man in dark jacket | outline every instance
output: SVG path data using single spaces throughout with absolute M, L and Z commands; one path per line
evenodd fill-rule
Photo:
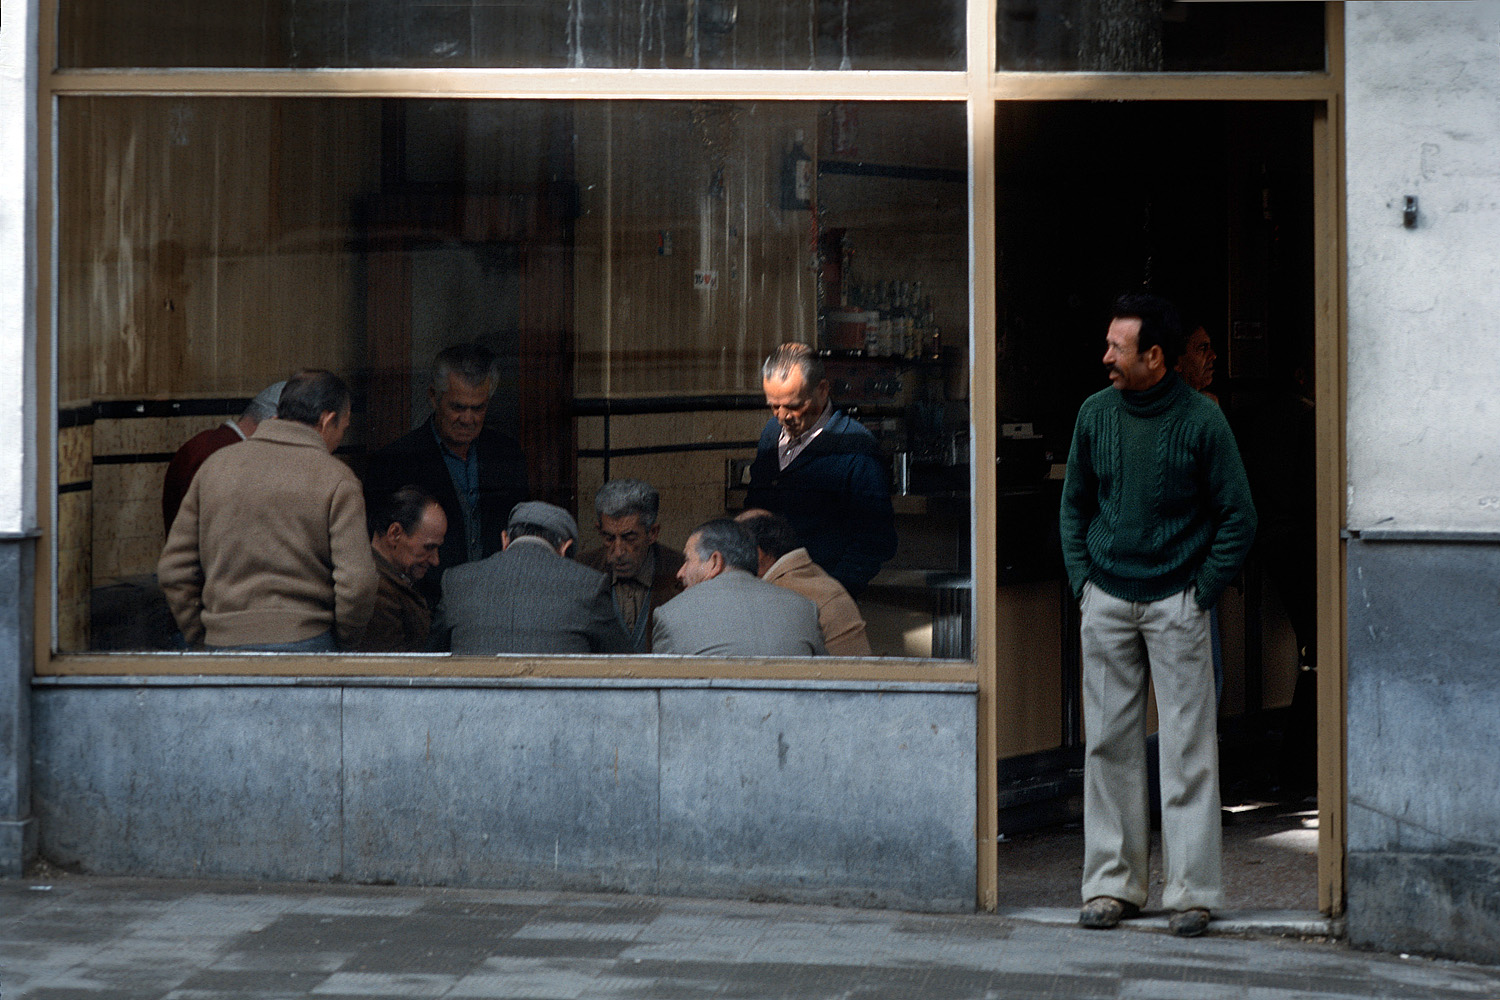
M 762 508 L 787 518 L 813 560 L 856 598 L 897 548 L 889 478 L 874 436 L 853 418 L 832 408 L 829 384 L 819 357 L 804 343 L 783 344 L 766 359 L 762 369 L 764 394 L 773 416 L 761 434 L 746 502 L 747 507 Z
M 526 457 L 513 439 L 484 425 L 490 399 L 498 383 L 498 360 L 492 352 L 476 343 L 449 347 L 437 355 L 427 391 L 435 413 L 422 425 L 373 454 L 364 479 L 368 504 L 406 485 L 416 485 L 437 499 L 449 524 L 438 564 L 418 585 L 430 602 L 436 602 L 442 574 L 449 568 L 486 557 L 501 549 L 501 538 L 510 510 L 528 496 Z

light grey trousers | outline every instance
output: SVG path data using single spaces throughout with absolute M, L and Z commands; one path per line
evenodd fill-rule
M 1156 602 L 1140 603 L 1120 600 L 1087 583 L 1081 601 L 1083 708 L 1086 739 L 1084 821 L 1085 845 L 1082 897 L 1110 896 L 1142 906 L 1147 900 L 1150 826 L 1146 750 L 1147 683 L 1154 681 L 1159 721 L 1164 883 L 1163 905 L 1170 910 L 1223 906 L 1220 800 L 1215 696 L 1209 611 L 1198 608 L 1191 589 Z

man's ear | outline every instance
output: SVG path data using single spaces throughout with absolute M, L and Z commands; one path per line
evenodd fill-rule
M 705 562 L 709 571 L 707 575 L 711 578 L 722 573 L 726 567 L 726 564 L 722 553 L 716 550 L 710 556 Z
M 646 537 L 648 545 L 656 542 L 661 530 L 661 525 L 657 523 L 651 526 L 646 532 Z
M 510 546 L 511 542 L 510 536 L 508 535 L 508 531 L 502 530 L 501 534 L 502 546 L 502 550 L 506 549 Z
M 393 521 L 382 535 L 386 542 L 393 545 L 399 543 L 402 539 L 406 537 L 406 533 L 399 522 Z
M 567 539 L 558 550 L 559 555 L 566 557 L 574 544 L 574 539 Z
M 1160 344 L 1155 344 L 1145 352 L 1144 357 L 1148 366 L 1152 370 L 1165 370 L 1165 356 Z

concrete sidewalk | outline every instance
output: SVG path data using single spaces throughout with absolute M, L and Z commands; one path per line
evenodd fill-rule
M 946 916 L 774 904 L 558 893 L 67 877 L 0 881 L 0 996 L 7 1000 L 264 1000 L 311 997 L 582 998 L 788 998 L 925 998 L 1033 1000 L 1044 998 L 1258 998 L 1264 1000 L 1303 998 L 1500 998 L 1500 969 L 1362 953 L 1341 945 L 1293 939 L 1215 934 L 1187 941 L 1149 930 L 1080 931 L 1066 909 Z

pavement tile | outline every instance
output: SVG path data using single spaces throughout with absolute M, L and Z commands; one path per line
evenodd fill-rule
M 573 960 L 562 962 L 544 959 L 491 957 L 477 970 L 458 981 L 446 996 L 452 998 L 525 998 L 529 1000 L 573 1000 L 585 996 L 594 997 L 590 986 L 613 964 L 588 960 Z
M 394 974 L 340 972 L 329 976 L 310 991 L 312 996 L 391 997 L 439 997 L 447 995 L 459 978 L 451 975 L 408 973 Z

